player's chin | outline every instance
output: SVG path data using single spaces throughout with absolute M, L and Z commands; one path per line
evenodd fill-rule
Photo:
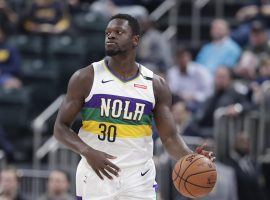
M 105 52 L 107 56 L 114 56 L 119 54 L 119 51 L 112 49 L 106 49 Z

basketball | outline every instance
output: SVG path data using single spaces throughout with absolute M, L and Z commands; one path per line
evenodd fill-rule
M 195 154 L 189 154 L 179 160 L 175 165 L 172 174 L 172 178 L 175 188 L 183 195 L 190 198 L 196 198 L 205 196 L 210 193 L 215 185 L 217 176 L 216 167 L 214 163 L 209 159 L 203 155 Z

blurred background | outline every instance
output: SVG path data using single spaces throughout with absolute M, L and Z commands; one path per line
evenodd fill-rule
M 270 0 L 61 0 L 0 0 L 0 165 L 1 169 L 0 180 L 0 200 L 47 200 L 64 200 L 75 199 L 75 171 L 80 157 L 59 144 L 52 136 L 55 118 L 65 93 L 69 78 L 75 71 L 94 62 L 104 58 L 104 31 L 110 16 L 119 13 L 127 13 L 137 17 L 142 28 L 142 36 L 136 60 L 165 78 L 173 94 L 173 104 L 171 109 L 180 134 L 191 148 L 207 142 L 209 150 L 213 150 L 217 158 L 218 181 L 211 194 L 202 200 L 270 200 L 270 44 L 269 40 L 270 20 Z M 187 200 L 175 191 L 171 179 L 171 171 L 174 163 L 163 149 L 153 122 L 154 158 L 157 169 L 157 181 L 159 185 L 158 200 Z M 81 127 L 80 115 L 73 124 L 75 131 Z

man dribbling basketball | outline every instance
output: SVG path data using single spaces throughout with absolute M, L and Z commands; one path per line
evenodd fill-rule
M 78 70 L 70 79 L 67 94 L 58 114 L 55 125 L 54 134 L 57 139 L 82 156 L 81 160 L 78 165 L 76 177 L 76 187 L 77 199 L 90 200 L 134 200 L 138 199 L 151 200 L 156 199 L 155 184 L 155 167 L 152 159 L 153 155 L 152 126 L 152 119 L 154 118 L 158 129 L 159 135 L 165 148 L 174 159 L 178 160 L 183 156 L 192 153 L 177 133 L 170 110 L 171 102 L 171 95 L 168 87 L 163 79 L 135 61 L 136 51 L 140 37 L 140 29 L 137 20 L 129 15 L 119 14 L 112 17 L 106 29 L 105 36 L 105 46 L 107 57 L 103 60 L 96 62 L 85 68 Z M 78 135 L 70 128 L 73 121 L 80 111 L 82 112 L 83 124 Z M 199 152 L 211 157 L 210 153 L 205 151 L 200 148 Z

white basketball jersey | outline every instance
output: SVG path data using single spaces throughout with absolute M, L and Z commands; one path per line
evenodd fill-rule
M 153 113 L 153 109 L 155 104 L 155 100 L 153 88 L 153 72 L 138 63 L 139 71 L 136 77 L 128 81 L 124 81 L 118 78 L 108 67 L 105 60 L 103 60 L 92 64 L 94 69 L 94 81 L 89 96 L 85 99 L 85 103 L 82 112 L 83 123 L 78 136 L 86 143 L 93 148 L 107 153 L 117 157 L 118 159 L 110 160 L 121 168 L 133 167 L 144 163 L 151 159 L 153 155 L 152 127 Z

